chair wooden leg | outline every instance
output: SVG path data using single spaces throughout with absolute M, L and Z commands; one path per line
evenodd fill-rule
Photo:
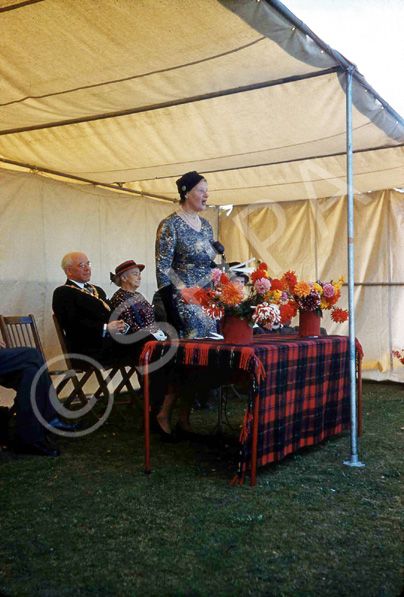
M 63 405 L 68 408 L 77 397 L 83 406 L 87 405 L 88 400 L 84 393 L 83 388 L 93 373 L 93 369 L 88 369 L 83 375 L 80 380 L 76 374 L 76 373 L 71 377 L 68 378 L 67 381 L 71 380 L 74 388 L 70 394 L 65 401 Z M 56 390 L 57 396 L 66 384 L 64 379 L 62 382 L 57 386 Z
M 130 401 L 129 399 L 128 404 L 134 404 L 136 401 L 137 394 L 130 380 L 136 371 L 135 367 L 130 368 L 129 372 L 126 371 L 126 368 L 122 367 L 120 371 L 122 378 L 121 382 L 120 382 L 115 391 L 118 396 L 125 386 L 130 396 Z
M 100 386 L 97 390 L 95 394 L 94 393 L 95 398 L 99 399 L 103 394 L 107 397 L 108 395 L 108 391 L 107 389 L 107 394 L 105 394 L 105 390 L 104 383 L 102 386 L 100 382 L 99 381 Z M 110 379 L 112 380 L 115 376 L 119 370 L 119 366 L 110 370 L 109 375 Z M 104 380 L 102 377 L 101 373 L 99 373 L 99 374 L 104 382 Z M 98 376 L 97 374 L 97 379 L 99 382 Z
M 101 372 L 97 369 L 95 369 L 94 372 L 97 378 L 97 380 L 99 384 L 99 389 L 107 400 L 110 394 L 110 393 L 108 389 L 108 385 L 105 380 Z M 111 379 L 111 374 L 110 377 Z

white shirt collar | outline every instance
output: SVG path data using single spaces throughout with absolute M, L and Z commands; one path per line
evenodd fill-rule
M 69 281 L 73 283 L 83 289 L 85 289 L 85 283 L 83 283 L 69 279 Z

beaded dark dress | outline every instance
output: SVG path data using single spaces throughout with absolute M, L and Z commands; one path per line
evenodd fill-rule
M 181 288 L 196 286 L 205 287 L 210 284 L 211 264 L 215 254 L 210 242 L 214 240 L 211 224 L 205 219 L 201 218 L 202 225 L 200 231 L 196 231 L 183 220 L 178 214 L 174 213 L 162 220 L 158 228 L 156 242 L 156 270 L 157 282 L 159 289 L 172 283 L 176 290 L 174 297 L 185 328 L 181 335 L 185 338 L 206 337 L 212 332 L 217 332 L 216 322 L 203 313 L 201 306 L 185 304 L 180 295 Z
M 130 327 L 128 333 L 133 333 L 142 330 L 153 332 L 157 332 L 159 328 L 157 326 L 153 307 L 141 293 L 119 289 L 113 296 L 110 303 L 113 310 L 118 309 L 119 312 L 116 313 L 117 318 L 126 322 Z

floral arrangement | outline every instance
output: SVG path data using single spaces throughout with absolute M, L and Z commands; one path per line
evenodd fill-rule
M 269 329 L 280 324 L 289 324 L 299 310 L 313 311 L 321 316 L 323 310 L 332 310 L 331 318 L 338 323 L 345 322 L 349 317 L 348 311 L 335 306 L 341 295 L 341 288 L 345 278 L 340 275 L 336 281 L 325 282 L 298 281 L 294 271 L 288 271 L 279 279 L 270 277 L 266 263 L 261 262 L 250 277 L 249 289 L 246 294 L 243 284 L 231 281 L 230 277 L 217 268 L 213 269 L 211 274 L 212 286 L 206 289 L 197 287 L 183 289 L 181 293 L 184 301 L 189 304 L 199 304 L 208 316 L 214 319 L 222 319 L 225 314 L 248 320 L 251 326 L 257 323 Z
M 257 323 L 270 329 L 275 325 L 280 323 L 281 318 L 279 305 L 266 300 L 266 296 L 271 287 L 271 283 L 266 265 L 261 263 L 259 267 L 261 274 L 253 284 L 246 288 L 239 282 L 231 280 L 228 274 L 217 268 L 213 269 L 211 273 L 212 287 L 207 289 L 196 287 L 183 289 L 181 293 L 183 300 L 189 304 L 199 304 L 209 317 L 220 320 L 226 315 L 248 320 L 250 327 Z
M 400 363 L 404 365 L 404 350 L 400 351 L 393 350 L 392 352 L 392 356 L 397 358 L 400 362 Z
M 270 288 L 266 293 L 265 298 L 268 302 L 280 305 L 281 320 L 282 324 L 289 323 L 298 310 L 309 311 L 313 311 L 322 317 L 322 310 L 332 310 L 331 318 L 337 323 L 341 323 L 347 320 L 349 315 L 347 310 L 342 309 L 335 306 L 341 295 L 341 288 L 344 281 L 344 276 L 339 276 L 337 281 L 324 282 L 318 281 L 314 282 L 298 281 L 294 271 L 288 271 L 279 279 L 270 279 Z M 255 285 L 259 284 L 261 280 L 265 280 L 265 277 L 259 278 L 266 273 L 259 269 L 251 275 Z

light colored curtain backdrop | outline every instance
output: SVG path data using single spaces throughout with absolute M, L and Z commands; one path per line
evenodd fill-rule
M 154 261 L 155 235 L 159 221 L 178 207 L 174 204 L 134 197 L 89 186 L 63 182 L 35 174 L 0 169 L 0 314 L 9 315 L 34 313 L 48 359 L 60 352 L 52 321 L 51 303 L 53 290 L 66 280 L 60 265 L 61 257 L 70 250 L 84 251 L 93 263 L 92 281 L 112 295 L 116 288 L 109 280 L 109 273 L 121 262 L 132 258 L 146 265 L 142 278 L 141 290 L 150 301 L 156 288 Z M 328 280 L 347 273 L 346 197 L 333 197 L 320 200 L 237 206 L 231 212 L 220 210 L 220 240 L 225 247 L 228 261 L 257 257 L 267 262 L 271 275 L 278 276 L 288 269 L 295 270 L 299 278 Z M 396 191 L 384 191 L 355 196 L 355 281 L 377 283 L 404 282 L 404 195 Z M 364 349 L 364 377 L 369 379 L 404 381 L 404 367 L 391 360 L 391 349 L 404 348 L 404 286 L 355 287 L 356 334 Z M 334 324 L 326 311 L 323 322 L 329 334 L 348 334 L 348 324 Z M 210 208 L 203 214 L 211 221 L 216 237 L 217 225 L 216 208 Z M 347 288 L 343 287 L 340 306 L 347 307 Z
M 157 227 L 160 221 L 179 207 L 175 204 L 112 192 L 90 186 L 61 182 L 35 174 L 0 170 L 0 313 L 4 315 L 19 315 L 34 314 L 48 359 L 61 352 L 52 320 L 52 295 L 55 288 L 65 282 L 65 275 L 60 266 L 62 256 L 71 251 L 83 251 L 92 262 L 92 282 L 102 287 L 110 297 L 118 288 L 110 282 L 109 273 L 120 263 L 129 259 L 145 264 L 140 290 L 150 302 L 157 287 L 155 273 L 155 240 Z M 215 208 L 206 209 L 204 216 L 211 221 L 215 234 L 217 230 L 217 217 Z
M 356 334 L 364 349 L 363 374 L 364 379 L 404 381 L 404 367 L 391 357 L 391 349 L 404 349 L 404 195 L 398 191 L 390 190 L 355 196 L 355 282 L 385 284 L 378 286 L 355 286 L 355 312 Z M 287 270 L 294 270 L 300 280 L 317 280 L 328 281 L 342 275 L 347 279 L 347 214 L 346 197 L 333 197 L 325 199 L 241 206 L 235 206 L 231 212 L 220 210 L 220 238 L 225 246 L 228 261 L 238 260 L 243 261 L 253 257 L 267 262 L 272 277 L 280 276 Z M 336 324 L 331 320 L 330 312 L 325 311 L 322 323 L 330 334 L 349 335 L 348 323 Z M 348 308 L 348 290 L 344 285 L 339 306 Z M 388 286 L 389 283 L 401 283 L 401 286 Z M 296 317 L 292 325 L 299 323 Z

